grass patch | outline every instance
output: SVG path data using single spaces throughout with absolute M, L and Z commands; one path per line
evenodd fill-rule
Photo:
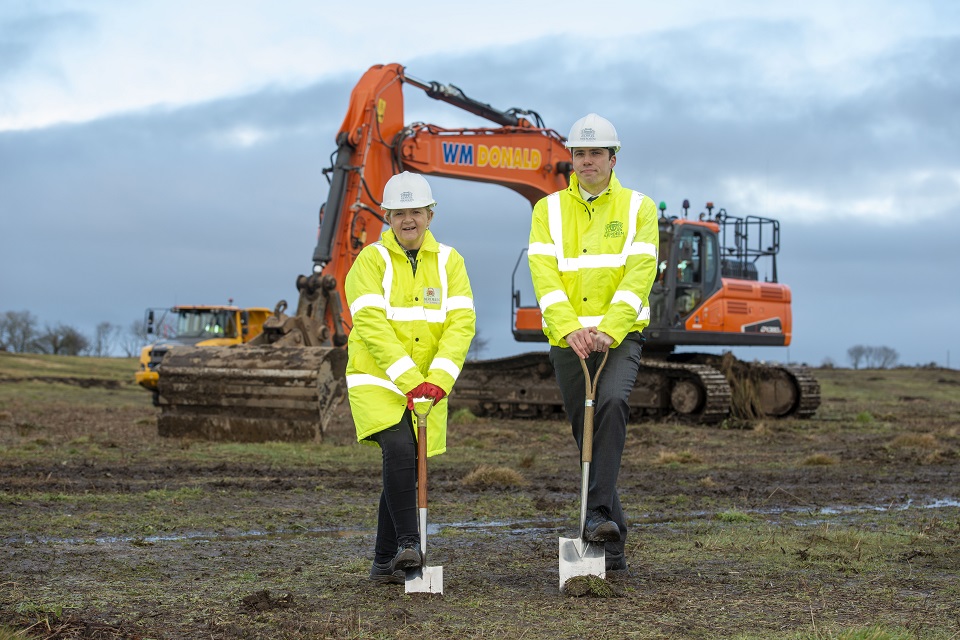
M 828 454 L 822 453 L 817 453 L 809 456 L 803 460 L 802 464 L 805 466 L 828 466 L 838 464 L 839 461 L 834 457 Z
M 461 484 L 465 487 L 476 490 L 491 489 L 506 489 L 524 486 L 527 482 L 519 472 L 506 467 L 493 467 L 481 465 L 469 473 L 462 479 Z
M 727 523 L 733 523 L 752 522 L 756 519 L 748 514 L 735 510 L 729 510 L 719 513 L 715 516 L 716 520 Z
M 702 463 L 702 459 L 697 455 L 688 450 L 678 452 L 668 451 L 660 451 L 655 461 L 655 464 L 664 465 L 674 465 L 697 464 Z
M 895 437 L 889 444 L 889 448 L 896 449 L 909 448 L 931 450 L 939 448 L 941 445 L 937 438 L 932 434 L 926 433 L 904 433 Z
M 475 422 L 479 419 L 471 412 L 469 408 L 463 407 L 453 412 L 448 420 L 453 424 L 470 424 Z

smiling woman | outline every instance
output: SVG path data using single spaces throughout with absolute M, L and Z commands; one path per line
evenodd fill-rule
M 454 248 L 439 243 L 428 230 L 435 204 L 430 186 L 422 175 L 405 172 L 391 177 L 385 185 L 382 206 L 390 226 L 379 241 L 362 249 L 346 277 L 345 290 L 354 324 L 349 336 L 346 378 L 351 410 L 359 442 L 378 445 L 381 449 L 383 486 L 379 501 L 378 524 L 371 580 L 386 583 L 404 583 L 404 571 L 424 566 L 426 546 L 425 499 L 426 457 L 446 452 L 447 398 L 462 369 L 475 331 L 476 318 L 472 291 L 462 256 Z M 430 430 L 426 429 L 426 413 L 431 413 Z

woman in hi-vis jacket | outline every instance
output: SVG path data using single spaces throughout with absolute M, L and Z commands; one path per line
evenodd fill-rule
M 376 242 L 362 249 L 345 280 L 345 292 L 354 323 L 349 335 L 346 379 L 351 409 L 359 441 L 378 444 L 382 450 L 383 488 L 380 496 L 375 554 L 369 579 L 379 582 L 404 584 L 406 571 L 421 566 L 416 495 L 416 445 L 414 403 L 434 402 L 427 431 L 427 456 L 432 456 L 446 451 L 447 394 L 451 391 L 463 365 L 475 331 L 476 318 L 471 287 L 462 256 L 452 247 L 439 243 L 429 230 L 435 204 L 429 184 L 421 175 L 406 172 L 393 176 L 385 186 L 382 206 L 389 227 Z

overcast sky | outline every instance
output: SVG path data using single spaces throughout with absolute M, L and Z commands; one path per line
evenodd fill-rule
M 845 365 L 847 348 L 858 345 L 894 347 L 903 363 L 960 364 L 958 277 L 960 266 L 960 3 L 949 1 L 670 2 L 526 3 L 490 1 L 467 8 L 446 2 L 188 1 L 2 0 L 0 18 L 0 312 L 28 310 L 44 324 L 68 323 L 91 335 L 99 321 L 129 326 L 147 307 L 226 302 L 272 308 L 281 297 L 295 305 L 295 277 L 310 270 L 319 207 L 327 197 L 326 168 L 353 84 L 373 64 L 399 62 L 416 78 L 453 84 L 499 109 L 530 108 L 564 135 L 575 119 L 593 110 L 614 121 L 623 143 L 616 168 L 620 180 L 679 211 L 685 197 L 699 213 L 708 200 L 736 215 L 765 215 L 781 220 L 780 278 L 793 292 L 794 342 L 788 349 L 737 350 L 740 357 Z M 433 231 L 464 254 L 473 283 L 486 358 L 530 350 L 510 337 L 511 271 L 527 239 L 530 209 L 523 197 L 496 186 L 431 178 L 438 205 Z M 406 119 L 448 126 L 483 126 L 483 121 L 406 88 Z

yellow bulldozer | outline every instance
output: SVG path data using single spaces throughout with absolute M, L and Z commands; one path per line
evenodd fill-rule
M 260 335 L 264 322 L 271 312 L 268 308 L 260 307 L 241 308 L 233 305 L 181 305 L 168 308 L 149 308 L 145 314 L 146 334 L 152 338 L 151 343 L 142 348 L 134 381 L 153 394 L 154 404 L 159 404 L 159 364 L 170 349 L 175 346 L 227 346 L 246 343 Z

